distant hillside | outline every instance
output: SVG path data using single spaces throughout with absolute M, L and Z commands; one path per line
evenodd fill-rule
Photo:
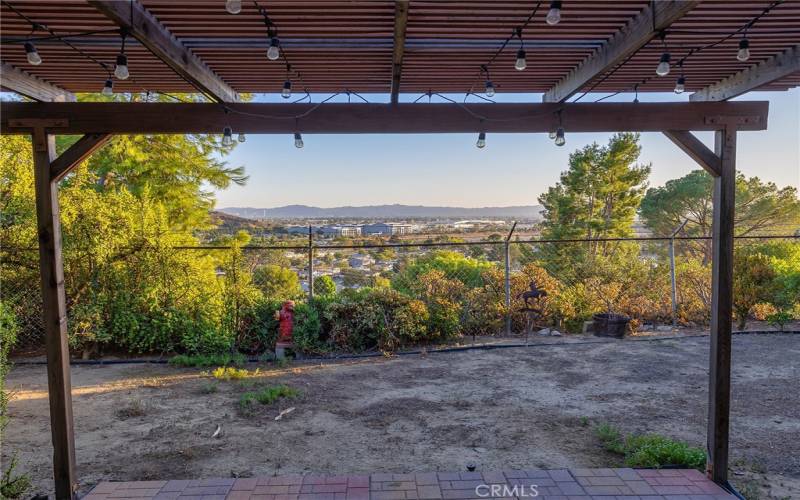
M 266 227 L 264 223 L 248 218 L 241 217 L 220 211 L 212 211 L 210 214 L 212 223 L 220 229 L 228 229 L 232 230 L 261 228 Z
M 463 207 L 417 206 L 394 204 L 395 205 L 351 206 L 324 208 L 303 205 L 293 205 L 271 208 L 236 207 L 222 208 L 218 211 L 242 217 L 253 219 L 263 219 L 278 218 L 282 219 L 307 218 L 427 218 L 434 217 L 451 218 L 455 217 L 472 218 L 490 217 L 532 219 L 540 219 L 541 205 L 523 206 L 493 207 L 467 208 Z

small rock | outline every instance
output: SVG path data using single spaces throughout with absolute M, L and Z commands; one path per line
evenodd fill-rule
M 551 329 L 549 328 L 545 328 L 540 330 L 539 329 L 538 335 L 546 336 L 551 335 Z
M 550 333 L 551 336 L 562 336 L 562 333 L 557 330 L 551 330 Z

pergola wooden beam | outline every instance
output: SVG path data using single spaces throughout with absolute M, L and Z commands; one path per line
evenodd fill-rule
M 393 44 L 393 54 L 392 77 L 390 95 L 390 102 L 395 104 L 399 101 L 400 81 L 401 81 L 408 16 L 409 5 L 407 0 L 398 0 L 395 4 L 394 35 Z
M 726 485 L 728 476 L 731 367 L 731 347 L 733 304 L 733 275 L 736 166 L 735 166 L 737 133 L 734 128 L 727 127 L 715 133 L 715 153 L 720 159 L 720 174 L 714 177 L 713 192 L 712 249 L 712 286 L 710 336 L 709 381 L 709 403 L 707 427 L 707 471 L 710 478 L 718 484 Z
M 53 182 L 57 182 L 70 172 L 70 170 L 89 157 L 95 151 L 107 143 L 113 137 L 109 134 L 101 134 L 94 133 L 87 134 L 82 137 L 59 156 L 52 161 L 50 167 L 50 177 Z
M 223 107 L 217 104 L 195 103 L 0 103 L 0 130 L 3 134 L 30 133 L 32 120 L 59 120 L 55 133 L 64 134 L 108 133 L 115 134 L 148 134 L 221 133 L 224 126 L 229 126 L 237 133 L 340 133 L 467 133 L 478 132 L 515 133 L 548 133 L 562 123 L 567 133 L 582 132 L 691 130 L 715 130 L 732 123 L 739 130 L 764 130 L 767 125 L 768 102 L 739 101 L 734 102 L 682 103 L 619 103 L 515 104 L 485 103 L 464 105 L 457 103 L 346 104 L 342 103 L 310 104 L 236 103 Z
M 691 132 L 682 130 L 668 130 L 663 132 L 669 139 L 713 176 L 718 177 L 721 173 L 721 162 L 720 158 L 696 137 Z
M 649 42 L 661 32 L 696 6 L 700 1 L 678 0 L 662 0 L 653 2 L 632 19 L 607 42 L 582 62 L 565 77 L 543 95 L 543 102 L 563 102 L 576 93 L 594 79 L 610 70 Z
M 3 62 L 0 66 L 0 87 L 6 90 L 14 92 L 34 100 L 46 102 L 72 102 L 76 101 L 75 95 L 68 91 L 40 79 L 7 63 Z
M 129 33 L 160 59 L 199 90 L 218 102 L 236 102 L 240 100 L 238 94 L 175 37 L 137 0 L 122 1 L 116 0 L 88 0 L 90 4 L 103 14 Z
M 720 101 L 730 99 L 800 71 L 800 45 L 796 45 L 782 53 L 733 75 L 690 95 L 690 101 L 698 102 L 705 101 Z

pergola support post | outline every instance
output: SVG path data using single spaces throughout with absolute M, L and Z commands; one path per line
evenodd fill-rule
M 55 158 L 55 138 L 42 127 L 33 129 L 33 148 L 38 240 L 40 256 L 41 287 L 43 303 L 43 317 L 45 326 L 48 387 L 53 453 L 55 491 L 57 499 L 74 499 L 77 483 L 75 468 L 75 457 L 71 389 L 70 364 L 67 334 L 66 310 L 57 181 L 52 180 L 51 164 Z
M 736 170 L 735 165 L 736 143 L 736 127 L 727 127 L 715 133 L 715 152 L 720 160 L 720 173 L 714 177 L 713 192 L 712 269 L 712 290 L 709 369 L 709 407 L 707 441 L 707 471 L 710 478 L 718 484 L 726 486 L 728 475 L 731 363 L 731 338 L 732 330 L 735 192 Z

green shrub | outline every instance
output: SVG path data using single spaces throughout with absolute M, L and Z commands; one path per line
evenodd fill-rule
M 14 470 L 17 464 L 17 457 L 13 455 L 7 467 L 3 472 L 0 478 L 0 498 L 4 498 L 14 499 L 21 498 L 30 487 L 32 482 L 27 474 L 15 474 Z
M 375 347 L 389 351 L 410 343 L 428 340 L 428 330 L 426 324 L 430 318 L 424 303 L 406 296 L 394 290 L 382 288 L 377 289 L 367 288 L 356 291 L 348 290 L 339 295 L 337 300 L 329 304 L 325 312 L 326 319 L 331 324 L 330 339 L 334 346 L 352 351 L 361 351 Z
M 278 334 L 278 321 L 275 317 L 275 312 L 281 308 L 282 301 L 271 299 L 261 299 L 244 311 L 237 337 L 236 346 L 240 351 L 255 354 L 273 350 Z
M 268 405 L 284 398 L 297 398 L 301 393 L 296 389 L 283 385 L 272 386 L 267 387 L 257 392 L 248 392 L 242 395 L 239 400 L 238 406 L 241 413 L 248 416 L 252 415 L 255 410 L 255 404 L 259 403 L 263 405 Z
M 315 296 L 330 296 L 336 294 L 336 287 L 335 283 L 331 277 L 327 275 L 324 275 L 314 279 L 314 292 Z
M 669 465 L 675 465 L 703 470 L 706 462 L 706 454 L 704 449 L 690 446 L 686 443 L 656 434 L 630 435 L 623 438 L 622 433 L 614 427 L 605 423 L 599 425 L 596 429 L 596 434 L 607 450 L 624 456 L 625 465 L 629 467 L 647 467 L 658 468 Z
M 300 303 L 295 305 L 294 312 L 294 321 L 292 337 L 295 347 L 302 352 L 320 352 L 326 349 L 321 337 L 321 324 L 317 310 L 314 306 Z

